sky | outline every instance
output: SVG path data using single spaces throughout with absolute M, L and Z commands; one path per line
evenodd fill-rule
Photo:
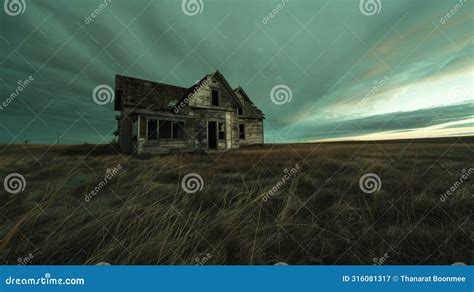
M 58 136 L 61 144 L 110 143 L 117 128 L 113 103 L 98 104 L 93 98 L 94 89 L 102 85 L 114 86 L 115 73 L 181 86 L 188 87 L 208 73 L 219 70 L 233 87 L 242 86 L 252 100 L 265 114 L 265 142 L 270 143 L 303 142 L 337 140 L 360 140 L 441 137 L 474 135 L 474 1 L 468 0 L 202 0 L 5 0 L 0 16 L 0 143 L 56 143 Z M 20 3 L 18 7 L 10 5 L 12 1 Z

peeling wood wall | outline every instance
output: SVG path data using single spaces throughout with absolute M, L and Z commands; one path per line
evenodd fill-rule
M 263 144 L 263 121 L 256 119 L 240 119 L 240 123 L 244 123 L 245 125 L 245 140 L 240 140 L 240 146 L 245 146 Z
M 230 92 L 224 86 L 221 81 L 216 78 L 212 78 L 211 82 L 207 83 L 196 92 L 191 99 L 189 103 L 191 107 L 207 108 L 214 109 L 218 109 L 232 111 L 236 111 L 236 105 Z M 211 105 L 211 90 L 215 89 L 219 92 L 219 106 L 215 106 Z
M 131 118 L 128 117 L 129 112 L 125 111 L 120 115 L 120 117 L 118 123 L 119 143 L 120 151 L 124 153 L 130 153 L 134 152 L 133 142 L 132 139 L 133 135 L 132 130 L 132 123 Z
M 141 109 L 136 113 L 135 118 L 127 118 L 129 108 L 125 107 L 119 121 L 119 141 L 122 151 L 129 153 L 134 151 L 139 152 L 166 153 L 174 150 L 185 151 L 208 150 L 208 122 L 213 121 L 225 124 L 225 139 L 219 140 L 217 135 L 218 150 L 233 149 L 248 145 L 263 144 L 263 121 L 260 119 L 250 119 L 238 117 L 237 104 L 232 95 L 224 84 L 217 78 L 213 78 L 212 81 L 205 85 L 192 95 L 189 106 L 184 108 L 177 114 L 166 111 L 158 111 L 147 109 Z M 141 133 L 140 128 L 140 117 L 144 117 L 150 119 L 184 121 L 184 139 L 160 139 L 153 141 L 146 141 L 146 134 Z M 211 90 L 218 90 L 219 94 L 219 106 L 215 106 L 211 105 Z M 246 140 L 239 140 L 239 123 L 245 123 Z M 239 100 L 243 102 L 242 96 L 238 95 Z
M 137 133 L 142 124 L 143 120 L 148 123 L 148 119 L 174 121 L 180 121 L 184 122 L 184 134 L 183 138 L 175 139 L 169 139 L 157 138 L 157 140 L 147 140 L 147 134 L 142 132 L 138 136 L 138 142 L 136 145 L 140 152 L 161 153 L 166 153 L 176 149 L 184 152 L 188 151 L 192 151 L 195 149 L 193 133 L 194 133 L 194 125 L 195 123 L 194 118 L 190 117 L 175 115 L 171 115 L 166 112 L 156 112 L 156 115 L 140 115 L 141 119 L 138 117 L 133 125 L 133 127 Z M 159 128 L 158 130 L 158 136 L 159 134 Z

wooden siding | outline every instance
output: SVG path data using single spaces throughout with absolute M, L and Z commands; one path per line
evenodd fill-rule
M 132 129 L 132 123 L 131 119 L 128 115 L 129 113 L 124 111 L 121 115 L 118 122 L 118 127 L 119 137 L 118 139 L 119 143 L 120 151 L 124 153 L 132 153 L 134 150 L 133 145 L 132 134 L 133 136 Z
M 232 147 L 232 113 L 230 112 L 226 112 L 225 121 L 225 133 L 226 145 L 226 149 L 231 149 Z
M 211 78 L 211 82 L 209 82 L 203 86 L 196 92 L 192 96 L 189 102 L 189 106 L 193 107 L 224 110 L 231 111 L 237 111 L 237 105 L 232 95 L 233 93 L 228 91 L 219 79 L 215 78 Z M 211 91 L 216 89 L 219 93 L 219 106 L 215 106 L 211 105 Z
M 256 119 L 240 119 L 239 124 L 244 124 L 245 126 L 245 138 L 244 140 L 240 140 L 240 146 L 258 145 L 263 144 L 263 121 Z
M 136 152 L 141 153 L 145 152 L 156 153 L 166 153 L 174 150 L 185 151 L 192 151 L 195 149 L 194 136 L 194 119 L 189 117 L 183 116 L 178 118 L 175 116 L 163 115 L 157 111 L 155 115 L 146 114 L 148 115 L 139 115 L 134 124 L 133 123 L 134 132 L 138 132 L 138 129 L 140 129 L 141 134 L 134 146 Z M 158 121 L 162 120 L 180 122 L 184 122 L 184 134 L 183 138 L 159 138 L 159 128 L 157 135 L 157 140 L 147 140 L 147 124 L 149 119 L 153 119 Z
M 196 145 L 198 150 L 208 150 L 208 122 L 213 121 L 220 123 L 224 123 L 225 127 L 226 135 L 226 140 L 218 140 L 218 149 L 223 150 L 232 147 L 232 140 L 227 139 L 228 135 L 228 128 L 232 128 L 232 125 L 227 126 L 227 122 L 231 122 L 232 119 L 228 117 L 230 113 L 225 111 L 208 109 L 195 109 L 194 112 L 196 119 L 194 130 L 195 135 L 196 139 Z M 227 146 L 227 143 L 230 143 L 230 146 Z
M 174 115 L 164 114 L 156 111 L 154 115 L 148 114 L 135 116 L 130 119 L 122 115 L 119 124 L 119 142 L 122 151 L 126 153 L 136 152 L 165 153 L 173 151 L 200 151 L 209 150 L 208 143 L 208 122 L 213 121 L 225 124 L 225 140 L 218 140 L 218 150 L 235 149 L 239 148 L 240 146 L 259 145 L 264 143 L 263 136 L 263 121 L 258 119 L 246 119 L 240 118 L 235 111 L 224 111 L 220 109 L 195 108 L 190 110 L 188 115 Z M 184 121 L 184 137 L 177 139 L 160 139 L 147 141 L 146 126 L 149 119 L 176 121 Z M 245 124 L 245 139 L 240 141 L 239 137 L 239 124 Z
M 231 123 L 232 141 L 232 149 L 236 149 L 239 148 L 240 143 L 239 138 L 239 119 L 237 115 L 235 113 L 231 115 Z
M 116 84 L 116 89 L 123 93 L 124 101 L 122 108 L 122 113 L 119 119 L 119 140 L 121 151 L 128 153 L 134 152 L 167 153 L 173 151 L 208 151 L 208 125 L 210 121 L 224 124 L 225 132 L 224 139 L 218 139 L 218 130 L 216 134 L 217 150 L 236 149 L 242 146 L 263 144 L 263 115 L 252 116 L 248 108 L 255 107 L 249 100 L 246 94 L 241 90 L 232 90 L 220 73 L 211 76 L 208 82 L 191 93 L 184 93 L 191 98 L 179 106 L 169 108 L 169 101 L 176 99 L 181 93 L 180 88 L 163 84 L 151 84 L 143 80 L 133 81 L 120 79 Z M 147 119 L 151 119 L 184 122 L 184 130 L 185 134 L 184 138 L 166 139 L 160 139 L 158 134 L 157 140 L 147 141 L 147 130 L 148 124 Z M 127 98 L 142 99 L 141 89 L 133 89 L 137 86 L 152 87 L 154 95 L 148 102 L 147 106 L 137 108 L 130 106 L 127 102 Z M 211 90 L 217 90 L 219 94 L 219 106 L 211 105 Z M 239 140 L 239 127 L 241 123 L 245 124 L 246 139 Z M 244 114 L 240 117 L 237 112 L 239 107 L 244 108 Z M 162 103 L 158 104 L 156 99 L 160 99 Z

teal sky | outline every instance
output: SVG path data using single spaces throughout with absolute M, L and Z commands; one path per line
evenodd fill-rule
M 25 0 L 25 11 L 17 16 L 9 16 L 4 9 L 0 11 L 0 106 L 0 143 L 16 143 L 28 140 L 39 144 L 56 142 L 56 133 L 60 133 L 62 143 L 105 143 L 111 140 L 116 129 L 115 114 L 112 104 L 98 105 L 91 100 L 95 86 L 106 84 L 113 87 L 115 73 L 188 87 L 206 74 L 218 69 L 233 87 L 242 86 L 265 115 L 265 142 L 296 142 L 341 139 L 383 139 L 474 135 L 474 38 L 474 5 L 472 0 L 379 0 L 372 0 L 379 8 L 374 15 L 368 16 L 361 12 L 360 0 L 283 0 L 275 1 L 253 0 L 195 0 L 202 9 L 194 17 L 183 13 L 182 0 L 111 0 L 95 18 L 85 19 L 105 1 L 85 0 Z M 291 91 L 291 98 L 275 103 L 271 97 L 272 88 L 285 84 Z M 33 80 L 14 99 L 6 100 L 17 88 L 19 79 L 25 81 L 30 75 Z

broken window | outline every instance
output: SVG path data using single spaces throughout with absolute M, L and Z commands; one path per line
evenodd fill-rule
M 224 123 L 218 123 L 218 136 L 219 140 L 225 140 L 225 127 Z
M 219 97 L 218 90 L 211 90 L 211 104 L 214 106 L 219 106 Z
M 243 115 L 243 109 L 242 108 L 238 108 L 238 115 Z
M 168 139 L 172 138 L 172 122 L 170 121 L 159 120 L 159 138 L 162 139 Z
M 151 119 L 149 119 L 147 125 L 148 132 L 147 140 L 157 140 L 157 120 Z
M 144 117 L 140 117 L 140 137 L 144 137 L 147 136 L 147 140 L 155 141 L 159 139 L 180 139 L 184 138 L 184 122 L 177 122 L 163 120 L 149 119 L 148 120 Z
M 245 134 L 245 125 L 243 124 L 239 124 L 239 139 L 241 139 L 245 140 L 246 135 Z
M 184 138 L 184 122 L 173 122 L 173 138 L 176 139 L 180 139 Z

